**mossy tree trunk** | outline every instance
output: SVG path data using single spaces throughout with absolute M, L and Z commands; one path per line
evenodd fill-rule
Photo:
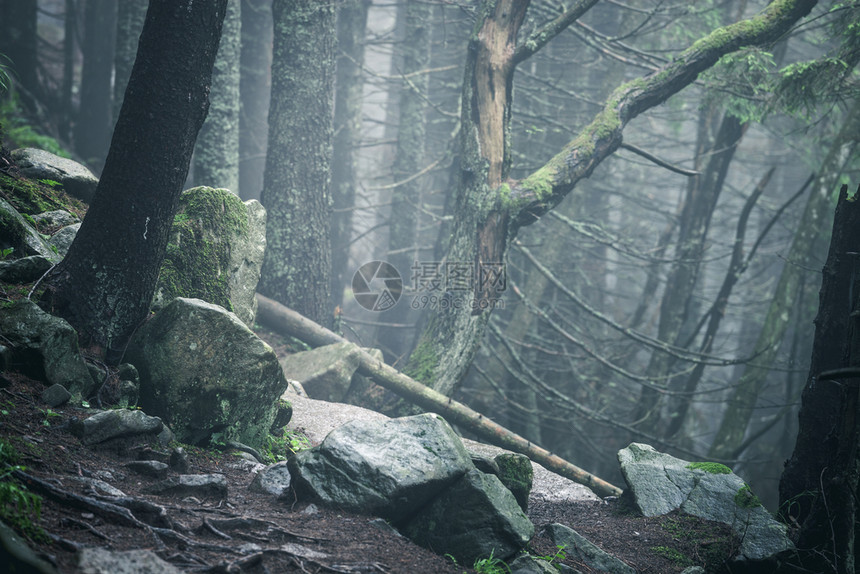
M 737 457 L 749 424 L 756 407 L 756 403 L 787 330 L 800 285 L 800 276 L 812 266 L 818 239 L 827 228 L 825 222 L 831 217 L 833 196 L 841 169 L 845 147 L 855 145 L 857 132 L 860 127 L 860 104 L 855 103 L 822 164 L 793 240 L 758 338 L 752 353 L 753 360 L 746 365 L 728 400 L 725 413 L 709 452 L 710 457 L 721 460 L 731 460 Z
M 715 30 L 673 58 L 670 62 L 648 76 L 623 84 L 614 91 L 590 125 L 543 166 L 522 180 L 509 182 L 510 152 L 510 107 L 513 70 L 595 3 L 583 0 L 517 44 L 519 28 L 529 4 L 527 0 L 497 0 L 482 3 L 471 39 L 463 88 L 461 122 L 461 158 L 453 202 L 454 219 L 447 251 L 447 261 L 474 264 L 476 268 L 503 264 L 507 245 L 519 228 L 533 223 L 555 206 L 621 144 L 623 128 L 635 117 L 685 88 L 723 56 L 745 46 L 774 42 L 817 4 L 815 0 L 776 0 L 754 18 Z M 441 393 L 451 395 L 462 379 L 482 338 L 496 285 L 475 281 L 475 289 L 462 308 L 432 313 L 407 364 L 406 372 Z
M 400 77 L 397 136 L 392 172 L 394 182 L 389 219 L 389 249 L 387 259 L 399 272 L 404 281 L 404 285 L 408 285 L 412 266 L 419 258 L 418 245 L 422 187 L 425 179 L 416 176 L 427 161 L 425 150 L 427 89 L 429 83 L 426 71 L 430 60 L 430 49 L 432 5 L 420 2 L 408 2 L 397 15 L 404 18 L 403 28 L 406 41 L 400 51 L 401 67 L 396 73 Z M 403 328 L 392 327 L 383 329 L 378 336 L 379 344 L 388 362 L 394 362 L 409 350 L 410 339 L 404 336 Z M 383 320 L 388 323 L 405 324 L 413 312 L 406 297 L 403 297 L 397 306 L 385 313 Z
M 87 215 L 64 260 L 49 274 L 46 304 L 76 327 L 85 344 L 112 362 L 119 360 L 132 333 L 148 314 L 178 200 L 189 166 L 195 139 L 207 113 L 212 67 L 215 59 L 227 0 L 204 2 L 169 0 L 151 0 L 140 40 L 139 56 L 135 62 L 105 166 Z
M 235 0 L 228 2 L 217 56 L 212 75 L 212 84 L 209 113 L 198 137 L 193 160 L 194 185 L 202 185 L 216 188 L 225 188 L 238 195 L 239 175 L 240 40 L 241 15 L 240 11 L 241 3 Z
M 348 271 L 350 247 L 352 235 L 352 208 L 355 203 L 357 181 L 355 151 L 360 141 L 362 119 L 364 46 L 370 0 L 348 0 L 340 5 L 337 16 L 337 29 L 338 51 L 336 70 L 333 153 L 331 180 L 333 207 L 331 230 L 332 258 L 331 287 L 332 306 L 341 306 L 344 291 L 352 276 Z
M 312 0 L 274 0 L 273 5 L 274 39 L 268 145 L 264 183 L 261 201 L 268 211 L 267 246 L 258 291 L 324 325 L 332 324 L 329 293 L 331 262 L 330 226 L 331 222 L 330 166 L 331 156 L 335 34 L 334 4 Z
M 118 4 L 116 35 L 116 44 L 114 58 L 113 123 L 117 121 L 124 97 L 125 92 L 137 53 L 139 39 L 145 19 L 149 0 L 122 0 Z
M 271 62 L 272 49 L 271 44 L 273 31 L 271 6 L 273 0 L 242 0 L 241 17 L 240 96 L 239 141 L 239 193 L 244 200 L 259 199 L 263 184 L 267 135 L 267 119 L 269 106 Z
M 112 90 L 111 86 L 116 28 L 117 4 L 116 0 L 86 0 L 84 16 L 84 35 L 82 43 L 83 65 L 81 74 L 80 101 L 74 132 L 75 150 L 97 172 L 101 170 L 111 139 L 111 129 L 113 124 L 112 107 Z

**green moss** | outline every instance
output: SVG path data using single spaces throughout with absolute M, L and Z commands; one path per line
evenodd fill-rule
M 180 210 L 174 217 L 173 228 L 159 278 L 159 290 L 165 302 L 177 297 L 196 297 L 234 311 L 227 282 L 230 253 L 227 242 L 220 238 L 247 235 L 249 228 L 247 211 L 240 199 L 227 190 L 204 187 L 198 187 L 184 192 Z
M 439 359 L 432 343 L 427 340 L 423 340 L 411 354 L 407 364 L 402 372 L 413 379 L 426 385 L 432 381 L 439 362 Z
M 752 492 L 750 487 L 746 484 L 740 488 L 734 498 L 735 503 L 741 508 L 750 509 L 758 507 L 762 505 L 758 497 Z
M 729 474 L 733 471 L 725 465 L 713 462 L 693 462 L 686 466 L 687 469 L 696 470 L 700 470 L 714 474 Z
M 688 557 L 679 551 L 675 549 L 663 546 L 656 546 L 651 548 L 652 551 L 661 556 L 681 566 L 690 566 L 695 563 Z

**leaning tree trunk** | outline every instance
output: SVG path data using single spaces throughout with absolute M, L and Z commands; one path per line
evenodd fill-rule
M 200 131 L 193 159 L 194 184 L 227 189 L 239 195 L 239 157 L 240 49 L 241 3 L 235 0 L 227 3 L 227 13 L 225 17 L 218 52 L 213 71 L 209 113 Z
M 87 215 L 65 258 L 49 275 L 48 305 L 78 329 L 84 343 L 100 354 L 106 351 L 108 361 L 118 361 L 133 331 L 147 317 L 179 196 L 188 170 L 196 135 L 207 113 L 211 73 L 228 0 L 205 2 L 166 0 L 151 0 L 140 41 L 139 58 L 135 62 L 104 169 Z
M 274 30 L 274 46 L 267 160 L 261 201 L 268 211 L 267 245 L 258 291 L 324 325 L 333 323 L 329 303 L 331 247 L 330 242 L 331 199 L 329 181 L 331 154 L 335 32 L 334 4 L 315 0 L 275 0 L 273 4 Z
M 622 131 L 629 121 L 686 87 L 724 55 L 743 47 L 773 42 L 813 8 L 817 0 L 776 0 L 754 18 L 715 30 L 648 76 L 623 84 L 612 93 L 591 124 L 581 130 L 579 136 L 540 169 L 520 181 L 509 181 L 510 153 L 510 107 L 513 70 L 596 2 L 583 0 L 517 45 L 516 38 L 529 3 L 525 0 L 501 0 L 484 3 L 471 38 L 461 102 L 461 160 L 452 211 L 454 218 L 446 261 L 475 267 L 474 289 L 459 308 L 431 314 L 405 369 L 407 373 L 442 393 L 450 396 L 462 379 L 482 338 L 490 310 L 504 286 L 501 281 L 506 247 L 521 226 L 530 225 L 555 206 L 621 144 Z
M 812 264 L 816 240 L 825 228 L 824 224 L 832 212 L 832 195 L 841 168 L 844 146 L 854 143 L 860 122 L 860 103 L 855 103 L 827 156 L 822 163 L 820 173 L 814 184 L 798 229 L 793 240 L 758 339 L 753 349 L 753 359 L 746 366 L 727 403 L 727 408 L 709 452 L 710 457 L 721 460 L 730 460 L 736 457 L 755 409 L 758 396 L 765 383 L 771 365 L 775 359 L 791 318 L 790 308 L 796 301 L 801 276 Z
M 87 0 L 84 13 L 85 29 L 82 45 L 83 59 L 83 67 L 81 75 L 80 98 L 81 104 L 79 108 L 74 131 L 75 151 L 99 172 L 111 141 L 111 130 L 113 122 L 111 103 L 112 95 L 111 82 L 112 78 L 117 6 L 116 0 Z
M 332 307 L 340 306 L 349 277 L 348 270 L 350 247 L 352 235 L 352 208 L 355 203 L 357 182 L 355 153 L 360 141 L 362 119 L 364 46 L 370 0 L 349 0 L 340 6 L 337 17 L 338 56 L 336 70 L 336 87 L 335 94 L 333 156 L 331 178 L 333 205 L 331 229 L 332 260 L 331 281 Z

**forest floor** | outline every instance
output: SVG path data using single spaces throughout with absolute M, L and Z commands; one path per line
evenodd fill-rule
M 93 410 L 69 406 L 48 409 L 40 400 L 44 384 L 7 371 L 0 379 L 0 450 L 6 456 L 12 447 L 18 454 L 16 463 L 37 480 L 23 482 L 33 492 L 44 496 L 38 524 L 50 538 L 37 538 L 32 547 L 57 565 L 61 572 L 76 572 L 79 548 L 94 546 L 116 550 L 149 549 L 185 572 L 281 572 L 285 573 L 362 572 L 420 574 L 473 572 L 469 565 L 456 565 L 448 558 L 419 547 L 369 517 L 324 508 L 316 509 L 302 500 L 275 500 L 271 495 L 254 493 L 246 489 L 253 477 L 252 464 L 233 455 L 216 450 L 187 447 L 191 473 L 223 473 L 229 484 L 227 499 L 164 498 L 144 493 L 158 479 L 138 475 L 125 467 L 146 445 L 122 439 L 94 447 L 85 446 L 63 428 L 71 417 L 85 418 Z M 537 529 L 529 548 L 534 555 L 552 557 L 558 550 L 542 530 L 553 521 L 570 526 L 641 573 L 674 574 L 691 565 L 718 564 L 731 554 L 734 542 L 726 527 L 678 515 L 650 518 L 637 517 L 617 501 L 536 502 L 532 502 L 528 512 Z M 77 479 L 102 477 L 125 494 L 136 517 L 160 530 L 126 524 L 118 515 L 69 497 L 73 494 L 90 501 L 106 501 Z M 555 560 L 586 573 L 595 571 L 571 556 Z

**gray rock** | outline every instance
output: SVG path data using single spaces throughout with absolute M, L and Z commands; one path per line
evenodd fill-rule
M 534 474 L 531 461 L 525 456 L 521 454 L 511 453 L 504 453 L 495 457 L 494 461 L 497 465 L 499 469 L 498 476 L 503 485 L 511 491 L 520 507 L 525 512 L 527 511 L 529 494 L 532 488 Z
M 66 388 L 59 384 L 54 384 L 43 391 L 41 398 L 49 407 L 56 407 L 70 401 L 71 395 Z
M 250 491 L 270 494 L 277 498 L 284 496 L 290 489 L 291 476 L 286 462 L 280 462 L 269 466 L 258 472 L 248 487 Z
M 162 462 L 151 460 L 139 460 L 126 463 L 125 467 L 129 470 L 143 476 L 159 479 L 163 479 L 167 477 L 168 469 L 168 465 Z
M 146 415 L 143 411 L 118 409 L 100 412 L 70 427 L 73 433 L 80 438 L 83 444 L 90 445 L 101 443 L 114 438 L 146 434 L 156 435 L 163 430 L 163 424 L 160 418 Z
M 762 560 L 793 547 L 786 534 L 786 527 L 775 520 L 758 501 L 744 481 L 724 466 L 712 463 L 691 463 L 659 452 L 649 445 L 633 443 L 618 453 L 621 470 L 636 505 L 645 516 L 657 516 L 678 509 L 694 516 L 727 524 L 739 535 L 742 541 L 738 559 Z
M 223 307 L 235 313 L 249 328 L 253 327 L 257 305 L 255 296 L 265 249 L 266 210 L 255 200 L 244 203 L 229 190 L 204 187 L 196 187 L 182 193 L 172 228 L 166 255 L 160 273 L 152 305 L 154 311 L 167 305 L 175 297 L 198 298 Z
M 14 256 L 19 257 L 35 255 L 41 255 L 53 263 L 59 262 L 60 258 L 54 251 L 51 246 L 19 212 L 11 204 L 0 198 L 0 244 L 14 248 Z
M 53 384 L 61 384 L 72 394 L 87 398 L 95 389 L 95 384 L 79 351 L 77 333 L 65 320 L 45 313 L 32 301 L 22 298 L 11 307 L 0 312 L 0 330 L 12 351 L 11 356 L 11 365 L 32 377 Z
M 499 465 L 491 458 L 470 452 L 471 459 L 475 467 L 482 472 L 489 474 L 499 475 Z
M 80 223 L 76 223 L 57 230 L 51 237 L 48 243 L 56 249 L 59 257 L 65 257 L 80 228 L 81 224 Z
M 176 447 L 172 449 L 168 463 L 170 468 L 181 474 L 187 473 L 189 468 L 189 462 L 188 455 L 182 447 Z
M 460 563 L 471 564 L 477 559 L 492 555 L 496 558 L 506 559 L 525 546 L 534 534 L 534 526 L 524 514 L 511 493 L 494 475 L 488 475 L 474 469 L 468 472 L 457 482 L 442 493 L 421 511 L 402 528 L 404 534 L 418 544 L 440 553 L 451 554 Z
M 706 572 L 704 568 L 700 566 L 690 566 L 682 571 L 681 574 L 705 574 L 705 571 Z
M 306 497 L 328 505 L 381 517 L 397 523 L 409 517 L 474 466 L 462 443 L 448 424 L 438 415 L 424 414 L 392 420 L 354 420 L 332 431 L 319 446 L 298 453 L 289 460 L 289 469 L 293 479 L 293 487 L 300 499 Z
M 539 559 L 526 553 L 518 556 L 508 564 L 510 570 L 510 574 L 558 574 L 558 572 L 548 561 Z
M 227 480 L 223 474 L 186 474 L 166 479 L 147 488 L 146 492 L 162 496 L 181 497 L 193 496 L 202 498 L 209 497 L 223 499 L 227 497 Z
M 555 546 L 563 546 L 568 557 L 581 561 L 597 571 L 613 574 L 635 574 L 635 570 L 617 558 L 607 553 L 568 527 L 560 524 L 550 524 L 546 529 Z
M 121 380 L 126 380 L 134 382 L 139 384 L 140 380 L 139 373 L 135 366 L 129 363 L 121 363 L 117 368 L 117 378 Z
M 103 480 L 94 478 L 72 476 L 67 479 L 84 484 L 99 494 L 106 496 L 121 497 L 126 496 L 125 493 L 109 484 Z
M 31 283 L 36 281 L 53 266 L 52 262 L 43 256 L 39 255 L 34 255 L 6 261 L 0 261 L 0 281 L 11 283 Z
M 118 393 L 117 402 L 118 406 L 125 408 L 128 407 L 136 406 L 139 400 L 139 383 L 128 380 L 120 380 L 118 387 Z
M 126 352 L 126 358 L 137 367 L 141 378 L 140 404 L 145 411 L 161 417 L 167 422 L 179 441 L 191 444 L 207 444 L 214 433 L 221 433 L 224 440 L 233 440 L 260 448 L 264 443 L 277 411 L 277 400 L 286 388 L 287 383 L 274 351 L 233 314 L 218 306 L 195 299 L 177 298 L 142 326 L 134 336 Z
M 41 227 L 66 227 L 80 222 L 80 219 L 76 216 L 65 210 L 54 210 L 33 215 L 33 220 Z
M 91 202 L 98 184 L 98 180 L 88 168 L 72 160 L 60 157 L 43 150 L 32 148 L 24 148 L 11 151 L 11 156 L 23 175 L 31 179 L 47 179 L 56 181 L 62 184 L 65 191 L 87 203 Z
M 342 402 L 350 387 L 352 378 L 360 363 L 360 348 L 352 343 L 344 342 L 329 345 L 287 356 L 281 359 L 281 365 L 287 378 L 298 381 L 311 398 L 333 402 Z
M 139 550 L 117 551 L 94 547 L 84 547 L 78 553 L 78 573 L 83 574 L 182 574 L 181 570 L 157 556 L 154 552 L 147 550 Z
M 4 570 L 8 572 L 33 572 L 41 574 L 57 574 L 56 568 L 36 555 L 23 539 L 11 528 L 0 520 L 0 564 L 4 564 Z

